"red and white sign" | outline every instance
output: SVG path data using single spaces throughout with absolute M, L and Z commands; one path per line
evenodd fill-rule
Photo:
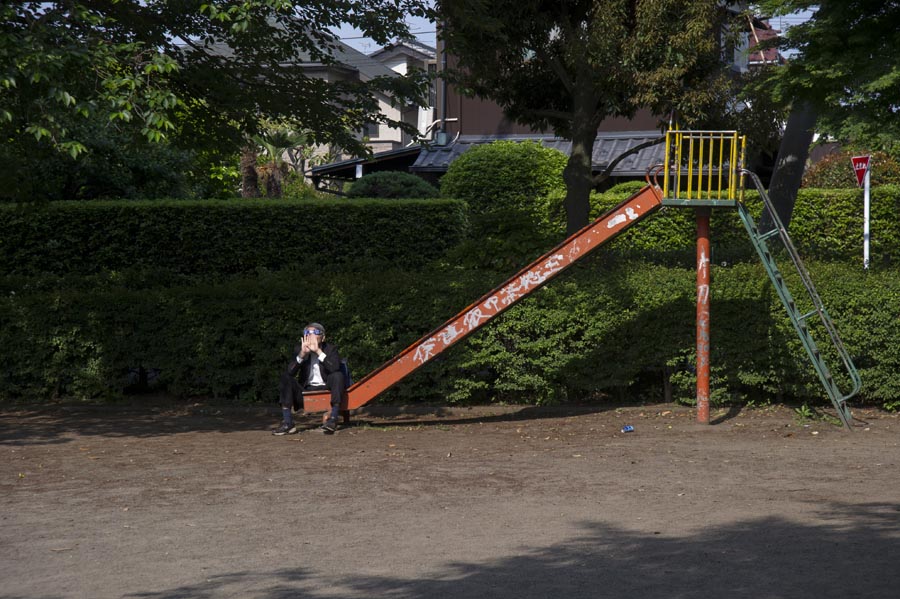
M 869 168 L 870 156 L 866 155 L 867 156 L 857 156 L 851 158 L 852 165 L 858 182 L 858 186 L 862 186 L 866 174 Z

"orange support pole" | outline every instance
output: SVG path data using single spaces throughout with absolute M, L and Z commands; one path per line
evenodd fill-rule
M 709 240 L 710 222 L 710 208 L 700 208 L 696 210 L 697 226 L 697 303 L 696 332 L 697 418 L 698 423 L 709 424 L 710 357 L 710 244 Z

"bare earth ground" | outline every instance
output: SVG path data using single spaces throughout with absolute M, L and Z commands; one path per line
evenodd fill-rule
M 713 412 L 713 426 L 697 425 L 692 410 L 670 406 L 535 409 L 493 407 L 419 410 L 405 413 L 374 408 L 357 416 L 357 425 L 330 437 L 312 430 L 288 437 L 272 437 L 266 430 L 277 422 L 270 408 L 156 402 L 147 404 L 21 408 L 0 411 L 0 598 L 133 597 L 157 599 L 230 597 L 267 599 L 343 597 L 464 598 L 599 597 L 670 598 L 759 597 L 763 598 L 900 597 L 900 419 L 897 414 L 858 409 L 854 413 L 862 422 L 850 433 L 824 421 L 802 421 L 787 407 Z M 634 433 L 619 432 L 625 423 L 635 426 Z

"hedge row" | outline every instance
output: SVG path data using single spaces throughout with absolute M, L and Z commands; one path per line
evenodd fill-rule
M 314 258 L 321 268 L 328 264 L 363 259 L 421 265 L 459 243 L 468 230 L 466 205 L 458 200 L 338 200 L 302 201 L 278 200 L 204 201 L 64 202 L 28 206 L 0 205 L 0 274 L 86 274 L 127 269 L 167 270 L 183 274 L 222 275 L 253 272 L 259 269 L 275 269 Z
M 284 201 L 72 202 L 26 207 L 0 204 L 0 274 L 87 274 L 106 271 L 139 270 L 169 271 L 182 274 L 223 275 L 253 272 L 261 268 L 272 270 L 315 259 L 319 265 L 361 260 L 385 261 L 419 266 L 459 246 L 469 229 L 465 204 L 456 200 L 424 200 Z M 789 233 L 803 256 L 826 260 L 862 261 L 862 192 L 858 190 L 802 190 L 799 195 Z M 563 237 L 562 197 L 553 196 L 545 208 L 550 223 L 542 227 L 526 226 L 507 213 L 502 237 L 481 236 L 458 249 L 454 261 L 477 267 L 509 269 L 540 253 Z M 674 265 L 690 262 L 695 246 L 694 211 L 669 207 L 616 240 L 606 254 L 633 257 Z M 871 262 L 873 266 L 900 264 L 900 186 L 885 186 L 873 189 L 871 215 Z M 711 238 L 715 262 L 756 260 L 735 210 L 713 210 Z M 597 216 L 627 197 L 619 192 L 592 196 L 593 215 Z M 758 219 L 762 207 L 753 194 L 747 194 L 747 206 Z
M 790 236 L 802 256 L 823 260 L 845 260 L 862 265 L 863 243 L 863 195 L 861 190 L 831 189 L 800 189 L 789 228 Z M 611 246 L 613 252 L 647 257 L 670 264 L 690 258 L 696 248 L 696 223 L 694 210 L 669 207 L 623 235 Z M 873 188 L 871 196 L 870 223 L 871 265 L 900 264 L 900 185 Z M 736 211 L 727 209 L 713 209 L 711 217 L 711 242 L 714 261 L 757 260 L 756 256 Z M 624 199 L 628 194 L 608 193 L 592 195 L 592 216 L 599 216 Z M 747 192 L 744 203 L 757 222 L 763 209 L 756 192 Z
M 446 268 L 417 271 L 387 270 L 374 277 L 359 272 L 329 273 L 310 281 L 300 272 L 265 273 L 202 285 L 129 286 L 112 277 L 81 278 L 81 284 L 55 284 L 49 277 L 26 288 L 20 280 L 0 279 L 0 398 L 120 395 L 133 382 L 138 366 L 158 376 L 156 383 L 179 395 L 204 395 L 274 402 L 277 377 L 302 326 L 312 318 L 326 323 L 330 336 L 349 358 L 358 379 L 503 279 L 498 272 Z M 608 395 L 689 401 L 694 397 L 695 275 L 693 269 L 634 263 L 604 265 L 602 259 L 590 258 L 412 376 L 384 398 L 405 400 L 545 402 L 600 399 Z M 748 263 L 713 267 L 712 320 L 713 401 L 788 400 L 821 401 L 824 396 L 760 264 Z M 900 310 L 900 274 L 894 269 L 864 273 L 860 268 L 838 263 L 812 263 L 809 269 L 862 375 L 864 399 L 888 407 L 900 407 L 900 331 L 895 327 Z

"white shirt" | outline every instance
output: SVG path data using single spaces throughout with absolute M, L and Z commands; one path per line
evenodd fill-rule
M 327 356 L 324 352 L 317 355 L 317 360 L 313 361 L 310 355 L 310 366 L 311 370 L 309 374 L 308 384 L 315 386 L 324 386 L 325 382 L 320 367 L 320 362 L 324 361 Z M 297 359 L 298 365 L 302 361 L 298 354 Z

